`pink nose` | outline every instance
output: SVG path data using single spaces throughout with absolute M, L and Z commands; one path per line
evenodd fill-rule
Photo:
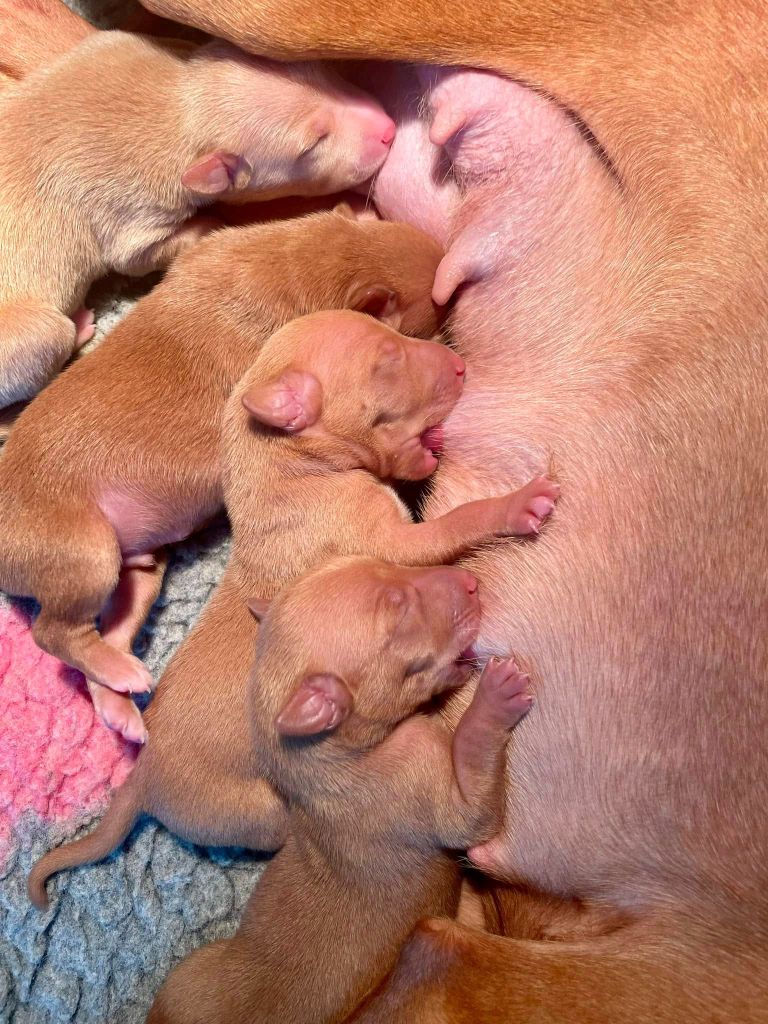
M 455 359 L 455 371 L 457 376 L 462 377 L 466 374 L 466 366 L 465 362 L 458 355 Z

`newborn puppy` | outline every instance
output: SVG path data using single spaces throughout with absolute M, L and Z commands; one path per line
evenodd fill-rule
M 527 679 L 512 661 L 489 661 L 453 737 L 437 712 L 421 713 L 430 700 L 465 681 L 471 669 L 462 654 L 478 634 L 480 615 L 477 582 L 468 572 L 454 568 L 411 569 L 360 558 L 334 562 L 306 575 L 276 598 L 262 619 L 252 677 L 253 737 L 258 765 L 291 809 L 290 835 L 257 884 L 235 938 L 201 948 L 174 971 L 159 994 L 148 1019 L 151 1024 L 267 1023 L 328 1024 L 342 1020 L 394 965 L 400 946 L 425 909 L 440 907 L 445 915 L 456 913 L 460 878 L 457 860 L 447 851 L 463 849 L 498 827 L 502 803 L 504 753 L 509 732 L 531 705 Z
M 93 32 L 58 60 L 0 91 L 0 408 L 35 395 L 93 332 L 92 316 L 81 308 L 89 283 L 111 270 L 138 276 L 163 266 L 215 224 L 209 219 L 192 218 L 197 209 L 215 200 L 244 201 L 288 195 L 330 194 L 366 181 L 383 162 L 394 134 L 394 124 L 376 103 L 317 64 L 285 66 L 247 56 L 228 44 L 214 42 L 191 52 L 179 51 L 121 32 Z
M 411 227 L 372 220 L 357 221 L 343 204 L 336 211 L 294 220 L 216 232 L 178 259 L 161 284 L 132 310 L 98 349 L 69 368 L 20 416 L 0 461 L 0 587 L 10 593 L 35 597 L 42 606 L 33 631 L 39 646 L 86 673 L 96 709 L 109 726 L 138 743 L 146 737 L 141 717 L 132 702 L 111 691 L 142 692 L 152 687 L 150 674 L 129 650 L 159 590 L 165 566 L 160 546 L 184 538 L 214 516 L 223 505 L 219 448 L 222 409 L 234 384 L 254 360 L 263 342 L 282 324 L 309 311 L 347 306 L 380 315 L 410 333 L 434 334 L 438 326 L 429 292 L 441 254 L 437 245 Z M 101 636 L 93 622 L 101 614 Z
M 247 722 L 246 691 L 256 629 L 246 604 L 255 591 L 269 599 L 303 572 L 337 555 L 364 554 L 414 565 L 438 564 L 453 559 L 469 547 L 500 536 L 533 534 L 553 507 L 557 486 L 540 478 L 514 494 L 472 502 L 436 520 L 414 525 L 384 478 L 423 479 L 435 470 L 441 423 L 457 401 L 463 385 L 464 364 L 451 350 L 435 342 L 410 340 L 366 316 L 348 311 L 317 313 L 294 321 L 275 333 L 233 392 L 224 416 L 225 496 L 233 531 L 233 555 L 222 580 L 196 626 L 169 665 L 145 718 L 150 739 L 129 779 L 118 792 L 99 826 L 86 837 L 50 852 L 35 865 L 29 877 L 29 895 L 38 908 L 48 905 L 44 882 L 54 871 L 102 858 L 126 837 L 142 810 L 193 842 L 276 849 L 285 837 L 285 813 L 281 801 L 260 777 Z M 308 621 L 307 632 L 316 637 L 318 626 Z

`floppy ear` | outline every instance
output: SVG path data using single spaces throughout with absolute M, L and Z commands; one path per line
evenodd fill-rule
M 263 424 L 292 433 L 298 433 L 317 422 L 321 411 L 322 391 L 319 381 L 310 373 L 304 371 L 288 370 L 276 380 L 268 383 L 253 385 L 242 397 L 243 404 L 254 419 Z
M 254 597 L 248 600 L 247 605 L 251 613 L 257 622 L 261 623 L 267 612 L 271 601 Z
M 181 179 L 183 185 L 198 195 L 217 197 L 227 193 L 241 191 L 247 188 L 252 176 L 252 167 L 242 156 L 222 151 L 215 151 L 200 158 L 185 170 Z
M 370 315 L 395 329 L 399 328 L 402 318 L 397 294 L 391 289 L 383 285 L 353 285 L 347 296 L 347 307 Z
M 275 721 L 278 732 L 282 735 L 291 736 L 310 736 L 333 730 L 350 715 L 353 705 L 353 698 L 344 681 L 335 674 L 313 674 L 304 678 L 296 691 L 279 713 Z

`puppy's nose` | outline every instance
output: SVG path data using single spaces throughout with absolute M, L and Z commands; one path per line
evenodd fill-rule
M 458 377 L 464 377 L 466 370 L 466 365 L 464 360 L 457 356 L 455 358 L 455 372 Z
M 381 142 L 386 146 L 390 146 L 395 138 L 396 128 L 394 121 L 389 120 L 388 124 L 384 129 L 381 136 Z

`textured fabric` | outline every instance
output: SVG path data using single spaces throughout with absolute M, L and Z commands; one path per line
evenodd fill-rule
M 38 650 L 29 632 L 33 605 L 0 597 L 0 1024 L 138 1024 L 144 1020 L 152 998 L 171 966 L 196 946 L 232 934 L 261 867 L 247 852 L 203 850 L 176 839 L 151 819 L 140 822 L 125 844 L 103 863 L 60 874 L 49 886 L 52 909 L 42 916 L 29 905 L 24 882 L 32 862 L 46 850 L 92 826 L 100 814 L 111 790 L 129 774 L 135 752 L 96 721 L 80 675 Z M 136 649 L 157 677 L 193 623 L 223 570 L 227 548 L 226 530 L 221 526 L 177 548 L 162 594 Z M 131 282 L 111 279 L 96 286 L 88 299 L 97 316 L 96 344 L 153 281 Z M 94 0 L 80 11 L 105 28 L 136 6 L 119 0 Z

